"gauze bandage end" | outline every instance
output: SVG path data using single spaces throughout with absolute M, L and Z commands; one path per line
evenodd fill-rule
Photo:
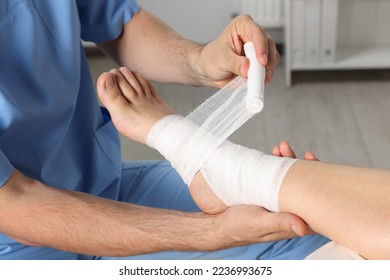
M 248 74 L 247 86 L 246 105 L 247 110 L 254 113 L 258 113 L 263 109 L 264 105 L 264 92 L 265 72 L 265 68 L 257 60 L 255 48 L 253 42 L 247 42 L 244 46 L 245 55 L 249 59 L 250 63 Z

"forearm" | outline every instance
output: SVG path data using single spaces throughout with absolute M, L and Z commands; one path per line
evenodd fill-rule
M 15 173 L 7 183 L 0 190 L 0 231 L 23 243 L 30 245 L 51 247 L 72 252 L 96 255 L 119 256 L 139 254 L 167 250 L 213 250 L 224 246 L 213 231 L 214 218 L 198 213 L 191 214 L 175 211 L 149 208 L 126 203 L 122 203 L 96 197 L 83 193 L 60 190 L 46 186 L 33 180 L 28 179 L 19 173 Z
M 194 70 L 196 66 L 199 54 L 201 50 L 201 46 L 183 38 L 163 22 L 144 10 L 141 10 L 125 25 L 121 36 L 116 40 L 99 45 L 104 51 L 121 65 L 126 66 L 130 69 L 138 72 L 148 79 L 160 82 L 170 82 L 200 85 Z
M 314 230 L 356 251 L 367 258 L 390 258 L 390 240 L 388 236 L 390 229 L 389 219 L 390 215 L 390 172 L 385 170 L 378 170 L 338 165 L 309 161 L 300 161 L 293 165 L 284 180 L 279 194 L 281 211 L 290 212 L 302 217 Z

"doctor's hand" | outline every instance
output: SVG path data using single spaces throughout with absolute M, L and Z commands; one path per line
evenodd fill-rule
M 237 205 L 229 208 L 222 213 L 217 215 L 216 223 L 218 231 L 225 237 L 229 239 L 233 242 L 232 245 L 238 246 L 256 243 L 276 241 L 312 234 L 315 233 L 310 230 L 302 219 L 290 213 L 272 213 L 258 206 L 250 205 Z M 226 238 L 221 238 L 222 240 Z
M 222 87 L 236 76 L 241 76 L 247 79 L 247 74 L 249 67 L 249 60 L 245 57 L 243 47 L 244 43 L 252 41 L 254 44 L 256 52 L 256 56 L 260 64 L 266 66 L 266 77 L 265 82 L 267 83 L 271 80 L 274 69 L 279 60 L 280 56 L 272 39 L 249 15 L 241 15 L 232 20 L 231 22 L 224 30 L 217 39 L 202 47 L 196 63 L 196 74 L 199 81 L 207 86 Z

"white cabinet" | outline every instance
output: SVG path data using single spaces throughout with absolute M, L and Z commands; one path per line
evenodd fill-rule
M 292 80 L 292 72 L 306 70 L 338 70 L 390 68 L 390 0 L 285 0 L 285 39 L 286 59 L 285 63 L 286 77 L 286 84 L 290 87 Z
M 284 0 L 240 0 L 241 5 L 240 14 L 248 14 L 264 28 L 282 28 L 284 24 L 284 15 L 283 6 Z

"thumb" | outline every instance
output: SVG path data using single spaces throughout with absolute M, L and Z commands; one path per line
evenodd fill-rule
M 308 235 L 316 233 L 308 227 L 308 226 L 302 219 L 295 215 L 290 213 L 280 213 L 279 216 L 280 227 L 283 231 L 288 232 L 290 232 L 298 236 L 303 236 Z
M 244 56 L 237 55 L 236 53 L 232 52 L 228 58 L 227 64 L 229 69 L 226 69 L 230 72 L 233 73 L 238 76 L 240 76 L 244 78 L 248 78 L 249 63 L 250 65 L 249 59 L 248 59 Z

